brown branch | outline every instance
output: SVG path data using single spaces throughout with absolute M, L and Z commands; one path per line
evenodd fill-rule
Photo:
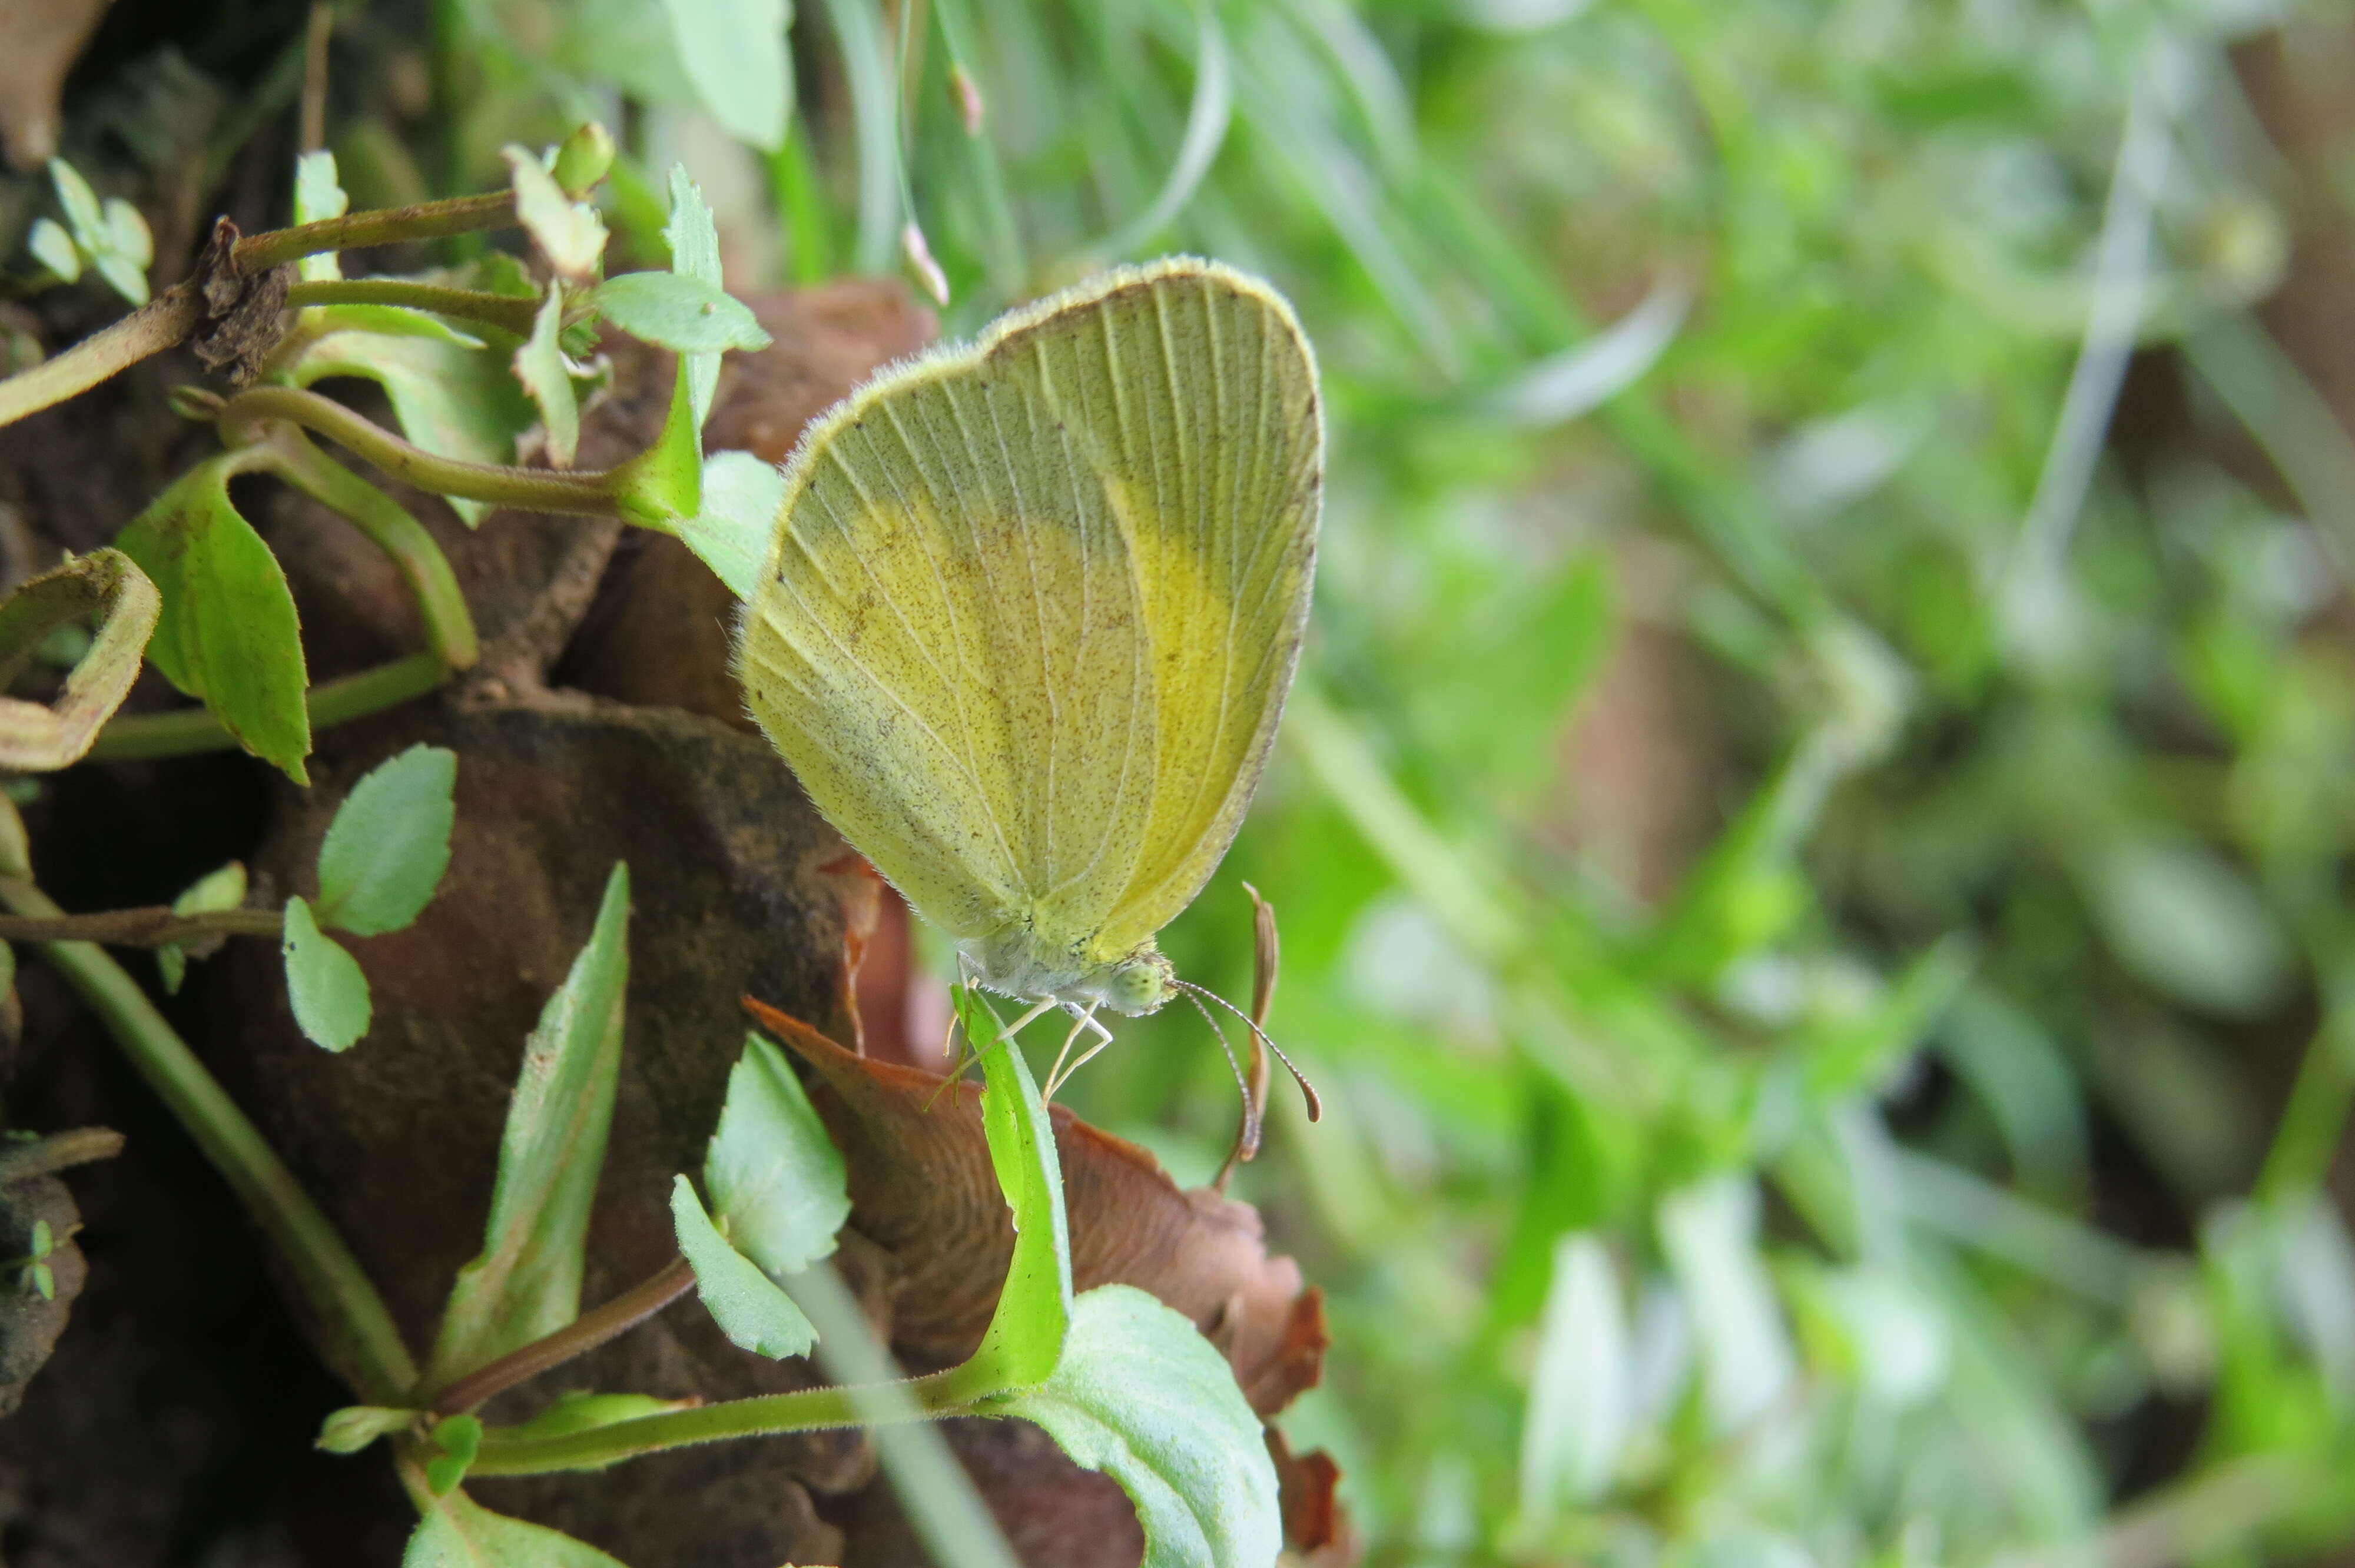
M 182 916 L 165 905 L 54 917 L 0 916 L 0 941 L 28 942 L 79 940 L 122 946 L 161 946 L 229 935 L 279 936 L 282 929 L 282 913 L 274 909 L 240 908 Z
M 649 1279 L 575 1319 L 569 1325 L 481 1367 L 451 1384 L 434 1400 L 434 1414 L 446 1417 L 471 1410 L 498 1393 L 594 1349 L 648 1319 L 684 1295 L 696 1280 L 691 1266 L 680 1255 Z
M 123 1135 L 111 1129 L 92 1127 L 55 1133 L 30 1143 L 0 1148 L 0 1187 L 80 1165 L 116 1157 L 124 1146 Z

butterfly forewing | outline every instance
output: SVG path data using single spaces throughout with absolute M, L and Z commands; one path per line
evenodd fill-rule
M 815 427 L 790 467 L 786 508 L 762 586 L 745 612 L 739 665 L 754 712 L 826 815 L 932 920 L 961 938 L 1024 924 L 1050 941 L 1115 955 L 1149 935 L 1192 899 L 1231 839 L 1261 768 L 1301 638 L 1316 524 L 1321 442 L 1312 364 L 1289 312 L 1259 284 L 1196 261 L 1119 273 L 1009 318 L 972 347 L 893 371 Z

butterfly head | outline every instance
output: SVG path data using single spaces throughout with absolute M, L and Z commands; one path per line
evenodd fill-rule
M 1164 953 L 1150 945 L 1141 948 L 1111 967 L 1104 979 L 1102 994 L 1104 1004 L 1126 1016 L 1139 1016 L 1157 1011 L 1176 991 L 1176 978 L 1173 965 Z

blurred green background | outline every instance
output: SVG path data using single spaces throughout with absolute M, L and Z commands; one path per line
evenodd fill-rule
M 788 32 L 794 101 L 781 122 L 656 0 L 443 0 L 361 10 L 338 37 L 382 102 L 334 132 L 357 206 L 503 183 L 496 149 L 593 114 L 623 132 L 611 213 L 624 245 L 660 257 L 653 173 L 683 157 L 718 206 L 733 288 L 938 268 L 951 334 L 1103 263 L 1192 249 L 1264 272 L 1296 302 L 1321 355 L 1331 416 L 1330 496 L 1313 637 L 1273 772 L 1227 868 L 1164 941 L 1185 974 L 1248 995 L 1251 880 L 1281 912 L 1285 962 L 1272 1025 L 1325 1093 L 1314 1129 L 1280 1081 L 1268 1150 L 1235 1184 L 1331 1298 L 1328 1382 L 1284 1419 L 1296 1447 L 1329 1447 L 1369 1561 L 1753 1564 L 2254 1562 L 2344 1551 L 2355 1519 L 2355 1256 L 2331 1183 L 2355 1075 L 2355 953 L 2341 881 L 2355 831 L 2355 677 L 2346 573 L 2355 563 L 2355 39 L 2341 14 L 2242 0 L 1417 0 L 1352 6 L 1344 0 L 805 0 Z M 1232 1080 L 1198 1017 L 1177 1009 L 1132 1028 L 1068 1092 L 1082 1111 L 1205 1180 L 1232 1128 Z M 709 26 L 783 25 L 779 0 L 739 0 Z

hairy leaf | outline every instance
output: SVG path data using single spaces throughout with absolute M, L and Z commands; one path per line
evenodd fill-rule
M 750 309 L 715 285 L 675 272 L 637 271 L 612 278 L 590 292 L 587 302 L 616 325 L 642 340 L 683 352 L 715 353 L 733 349 L 757 350 L 768 346 L 772 338 L 759 325 Z
M 407 1428 L 421 1414 L 416 1410 L 381 1406 L 356 1405 L 335 1410 L 325 1420 L 314 1446 L 324 1451 L 342 1455 L 358 1452 L 383 1436 Z
M 971 1364 L 975 1374 L 1001 1388 L 1043 1383 L 1056 1369 L 1071 1319 L 1072 1294 L 1068 1229 L 1059 1154 L 1041 1097 L 1020 1050 L 998 1039 L 997 1021 L 974 992 L 959 992 L 959 1011 L 969 1037 L 977 1044 L 986 1078 L 981 1110 L 992 1164 L 1018 1234 L 1002 1295 Z
M 85 755 L 101 729 L 127 694 L 141 668 L 143 653 L 158 625 L 162 599 L 156 587 L 126 553 L 102 548 L 21 584 L 0 606 L 0 687 L 38 652 L 47 638 L 89 616 L 95 616 L 95 633 L 80 653 L 58 699 L 47 705 L 0 695 L 0 767 L 20 771 L 48 771 L 67 767 Z
M 527 1044 L 504 1134 L 483 1253 L 461 1269 L 447 1307 L 432 1361 L 431 1380 L 438 1385 L 561 1327 L 578 1316 L 584 1237 L 610 1125 L 623 1035 L 623 1003 L 629 969 L 626 939 L 629 881 L 626 865 L 615 864 L 593 930 L 561 986 L 551 995 Z
M 423 1515 L 404 1552 L 400 1568 L 623 1568 L 619 1562 L 602 1551 L 556 1531 L 500 1515 L 480 1506 L 458 1490 L 427 1499 Z
M 1284 1542 L 1277 1480 L 1258 1417 L 1246 1402 L 1225 1359 L 1187 1319 L 1135 1287 L 1110 1284 L 1088 1292 L 1075 1301 L 1060 1363 L 1046 1383 L 994 1403 L 990 1413 L 1019 1416 L 1043 1427 L 1074 1462 L 1112 1477 L 1130 1496 L 1146 1535 L 1144 1568 L 1268 1568 Z
M 358 781 L 336 813 L 318 854 L 319 916 L 328 926 L 363 936 L 399 930 L 410 925 L 432 897 L 447 865 L 454 812 L 455 753 L 444 748 L 418 745 L 379 765 Z
M 715 222 L 698 187 L 687 175 L 683 165 L 674 164 L 669 176 L 671 212 L 665 234 L 672 253 L 673 273 L 719 290 L 724 284 Z M 710 351 L 682 354 L 679 366 L 689 394 L 694 427 L 698 433 L 709 417 L 719 374 L 719 355 Z
M 790 1065 L 775 1045 L 757 1035 L 748 1035 L 743 1054 L 731 1072 L 726 1100 L 706 1157 L 705 1179 L 729 1240 L 774 1278 L 794 1275 L 830 1254 L 849 1210 L 844 1163 Z
M 684 1174 L 675 1178 L 671 1209 L 680 1248 L 696 1272 L 698 1296 L 730 1340 L 744 1350 L 778 1359 L 806 1353 L 815 1340 L 815 1330 L 799 1307 L 761 1267 L 731 1245 L 712 1222 Z
M 502 155 L 510 166 L 517 218 L 533 238 L 558 273 L 568 279 L 583 280 L 594 274 L 607 239 L 605 228 L 594 208 L 569 198 L 537 154 L 518 144 L 502 148 Z

